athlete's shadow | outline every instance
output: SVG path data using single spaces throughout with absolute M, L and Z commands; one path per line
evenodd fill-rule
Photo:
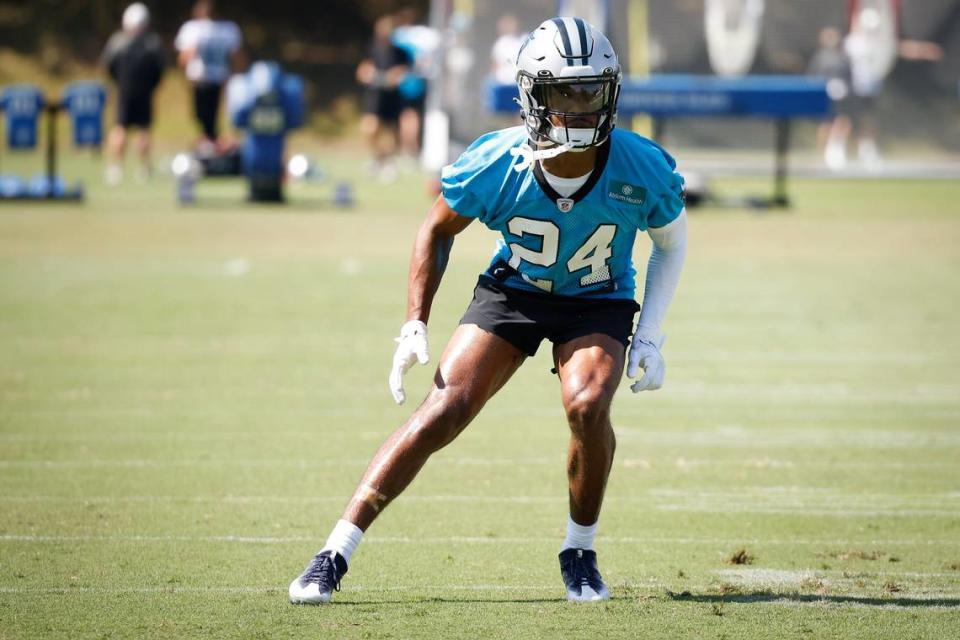
M 718 604 L 731 603 L 740 604 L 763 603 L 782 601 L 807 603 L 860 604 L 858 605 L 912 608 L 960 607 L 960 599 L 952 598 L 906 598 L 902 597 L 876 598 L 852 596 L 785 593 L 778 593 L 767 591 L 757 591 L 747 593 L 721 594 L 692 594 L 688 592 L 677 593 L 667 592 L 672 600 L 679 601 Z
M 425 597 L 405 600 L 355 600 L 351 601 L 337 600 L 333 603 L 337 606 L 369 606 L 389 604 L 405 605 L 416 604 L 463 604 L 467 603 L 480 604 L 496 604 L 500 603 L 519 604 L 547 604 L 554 603 L 558 604 L 567 602 L 564 597 L 532 597 L 528 598 L 520 597 L 513 598 L 507 597 L 475 598 Z M 632 601 L 636 598 L 612 596 L 609 601 Z

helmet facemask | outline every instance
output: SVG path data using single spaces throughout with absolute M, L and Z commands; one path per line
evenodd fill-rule
M 582 150 L 602 144 L 607 138 L 615 124 L 619 83 L 616 75 L 570 77 L 554 78 L 534 77 L 520 72 L 518 79 L 519 87 L 529 107 L 524 114 L 526 125 L 534 142 L 566 146 L 571 150 Z

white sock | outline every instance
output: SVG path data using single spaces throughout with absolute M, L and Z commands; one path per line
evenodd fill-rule
M 363 538 L 364 532 L 351 522 L 341 519 L 337 523 L 327 539 L 322 551 L 332 550 L 340 554 L 349 564 L 351 557 Z
M 594 538 L 598 527 L 598 522 L 588 526 L 579 525 L 568 516 L 568 520 L 566 537 L 562 544 L 561 551 L 572 548 L 579 549 L 592 550 Z

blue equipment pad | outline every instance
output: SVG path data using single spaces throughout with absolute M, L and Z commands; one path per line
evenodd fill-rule
M 73 139 L 75 146 L 81 147 L 86 146 L 99 147 L 103 140 L 103 113 L 106 102 L 106 91 L 101 83 L 89 81 L 79 81 L 68 84 L 63 95 L 63 105 L 70 115 L 73 132 Z
M 831 114 L 831 103 L 826 91 L 826 79 L 813 76 L 763 76 L 757 75 L 734 78 L 677 74 L 653 75 L 645 79 L 624 79 L 618 105 L 618 114 L 625 115 L 643 113 L 658 117 L 696 116 L 703 117 L 738 116 L 743 117 L 794 118 L 801 117 L 820 118 Z M 516 112 L 518 108 L 513 99 L 519 96 L 514 84 L 492 86 L 492 104 L 495 111 L 505 113 Z
M 0 95 L 0 107 L 6 114 L 7 146 L 12 149 L 34 149 L 37 144 L 37 125 L 45 104 L 42 93 L 38 87 L 28 84 L 19 84 L 6 87 Z

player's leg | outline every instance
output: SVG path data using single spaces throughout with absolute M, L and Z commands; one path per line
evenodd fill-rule
M 865 98 L 865 109 L 860 118 L 859 136 L 857 148 L 858 160 L 868 168 L 876 168 L 882 160 L 877 143 L 877 126 L 875 97 Z
M 399 145 L 399 113 L 393 112 L 387 117 L 381 117 L 380 121 L 381 125 L 377 148 L 378 168 L 378 177 L 382 182 L 391 183 L 397 178 L 398 172 L 396 164 L 396 158 Z
M 612 465 L 616 442 L 610 419 L 610 405 L 623 373 L 625 357 L 625 347 L 622 341 L 608 335 L 595 333 L 570 340 L 555 347 L 554 352 L 561 383 L 563 405 L 571 432 L 567 463 L 570 514 L 567 536 L 563 544 L 560 556 L 562 572 L 570 600 L 600 600 L 610 598 L 597 568 L 593 542 L 608 476 Z
M 105 179 L 108 184 L 112 186 L 116 186 L 122 182 L 123 174 L 123 161 L 125 152 L 127 137 L 127 132 L 126 128 L 123 124 L 117 123 L 111 128 L 107 141 L 108 155 L 107 166 L 105 172 Z
M 396 164 L 396 155 L 401 143 L 400 119 L 402 106 L 399 94 L 394 90 L 383 90 L 379 99 L 377 115 L 380 123 L 380 133 L 376 148 L 376 154 L 378 165 L 378 178 L 384 182 L 391 182 L 396 179 L 398 172 Z
M 153 169 L 151 156 L 152 148 L 151 131 L 153 113 L 152 106 L 152 98 L 150 94 L 140 95 L 138 102 L 137 124 L 139 128 L 136 140 L 136 146 L 140 164 L 139 176 L 142 181 L 151 178 Z
M 476 415 L 487 401 L 513 374 L 524 360 L 525 354 L 503 339 L 467 323 L 458 327 L 444 351 L 430 392 L 411 417 L 384 442 L 370 463 L 353 498 L 342 516 L 365 531 L 388 503 L 398 496 L 414 478 L 429 456 L 454 440 Z
M 416 106 L 411 104 L 404 107 L 399 116 L 399 126 L 401 142 L 401 149 L 404 155 L 408 158 L 416 159 L 419 155 L 420 129 L 420 114 Z
M 477 414 L 489 398 L 506 383 L 526 357 L 525 353 L 505 340 L 472 324 L 462 324 L 455 332 L 441 357 L 431 390 L 412 416 L 383 443 L 371 461 L 359 485 L 324 547 L 298 579 L 290 585 L 290 600 L 296 603 L 328 603 L 332 591 L 338 587 L 340 578 L 346 571 L 349 558 L 366 530 L 384 508 L 408 486 L 431 455 L 454 440 Z
M 208 137 L 215 143 L 219 143 L 219 123 L 220 107 L 223 90 L 223 84 L 216 84 L 211 85 L 209 101 L 209 113 L 208 120 L 206 124 Z
M 200 125 L 202 138 L 205 139 L 202 133 L 203 129 L 204 93 L 202 84 L 195 84 L 192 86 L 193 100 L 193 107 L 195 122 Z
M 371 165 L 374 174 L 379 168 L 379 158 L 378 141 L 380 129 L 380 120 L 376 113 L 365 113 L 362 117 L 360 123 L 360 131 L 363 138 L 364 138 L 372 156 Z
M 202 130 L 204 141 L 210 144 L 215 144 L 217 137 L 217 118 L 220 96 L 220 85 L 210 84 L 197 84 L 195 88 L 195 113 Z
M 598 520 L 607 478 L 611 467 L 615 448 L 615 439 L 610 419 L 610 406 L 623 373 L 625 349 L 621 342 L 605 334 L 591 334 L 560 345 L 555 349 L 558 373 L 561 380 L 562 400 L 571 433 L 568 455 L 568 474 L 570 494 L 570 516 L 580 525 L 591 525 Z
M 852 124 L 849 116 L 842 113 L 836 116 L 831 123 L 829 128 L 827 140 L 824 152 L 825 162 L 830 169 L 839 170 L 846 166 L 848 140 L 852 130 Z
M 152 158 L 152 144 L 150 128 L 143 128 L 138 131 L 137 140 L 137 148 L 140 164 L 140 180 L 148 180 L 152 175 L 153 171 Z

